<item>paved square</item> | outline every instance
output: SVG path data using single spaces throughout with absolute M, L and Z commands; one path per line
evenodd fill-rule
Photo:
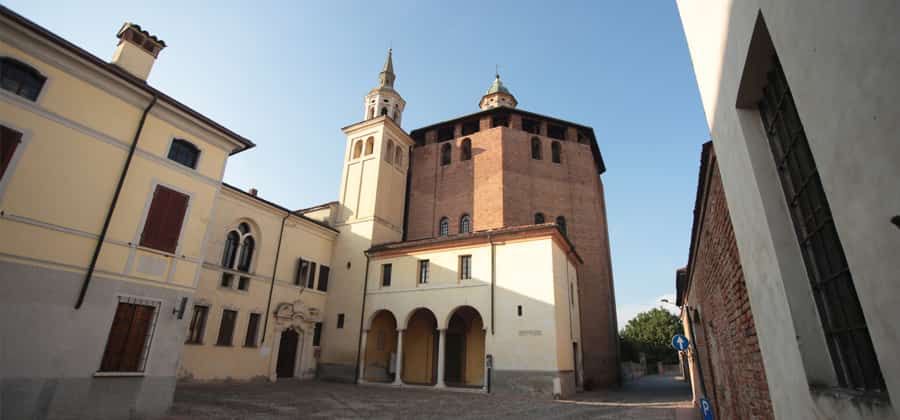
M 573 400 L 558 401 L 463 392 L 439 391 L 424 389 L 341 384 L 315 381 L 281 381 L 277 383 L 244 383 L 180 384 L 176 392 L 174 405 L 168 419 L 295 419 L 299 418 L 434 419 L 446 418 L 479 419 L 507 418 L 528 419 L 691 419 L 694 412 L 690 407 L 690 388 L 667 377 L 647 377 L 620 390 L 579 393 Z

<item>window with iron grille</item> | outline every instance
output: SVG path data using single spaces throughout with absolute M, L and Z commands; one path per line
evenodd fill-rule
M 461 216 L 459 224 L 459 233 L 471 233 L 472 229 L 472 223 L 471 218 L 467 213 Z
M 236 319 L 237 315 L 237 311 L 225 309 L 223 312 L 218 336 L 216 345 L 221 346 L 231 346 Z
M 170 147 L 168 154 L 168 158 L 173 161 L 177 162 L 192 169 L 195 169 L 199 159 L 200 151 L 194 144 L 182 139 L 174 139 Z
M 195 305 L 194 308 L 192 317 L 190 322 L 188 336 L 186 342 L 188 344 L 202 344 L 203 338 L 205 331 L 206 321 L 209 308 L 206 306 Z
M 464 255 L 459 257 L 459 278 L 462 280 L 467 280 L 471 279 L 471 267 L 472 255 Z
M 884 392 L 885 385 L 847 262 L 813 156 L 782 67 L 776 57 L 774 67 L 768 74 L 764 95 L 758 105 L 802 254 L 831 357 L 840 386 L 867 391 Z
M 47 78 L 42 75 L 34 68 L 24 63 L 9 57 L 0 57 L 0 88 L 35 102 Z
M 104 372 L 143 372 L 145 367 L 156 322 L 159 302 L 129 297 L 120 297 L 113 320 L 99 371 Z

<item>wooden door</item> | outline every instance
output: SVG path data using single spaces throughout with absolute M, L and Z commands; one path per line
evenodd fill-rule
M 287 378 L 294 377 L 296 358 L 298 348 L 299 334 L 291 328 L 282 332 L 279 348 L 276 372 L 277 378 Z

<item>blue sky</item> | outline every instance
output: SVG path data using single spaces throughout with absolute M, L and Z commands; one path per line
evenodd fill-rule
M 620 326 L 637 312 L 657 306 L 660 297 L 674 293 L 674 270 L 686 264 L 701 145 L 709 136 L 677 10 L 673 1 L 495 2 L 380 1 L 200 2 L 48 2 L 36 0 L 4 0 L 6 6 L 102 58 L 110 59 L 116 45 L 115 33 L 124 21 L 133 21 L 168 42 L 150 76 L 149 83 L 257 143 L 257 148 L 230 158 L 225 180 L 242 188 L 257 187 L 262 197 L 296 209 L 337 199 L 344 141 L 340 128 L 363 118 L 363 96 L 374 86 L 388 47 L 393 46 L 398 91 L 408 100 L 402 126 L 408 130 L 476 111 L 479 98 L 491 83 L 496 64 L 521 108 L 594 127 L 607 168 L 604 176 Z

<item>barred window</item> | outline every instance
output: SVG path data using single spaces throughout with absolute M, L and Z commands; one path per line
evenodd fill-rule
M 196 169 L 200 154 L 200 149 L 193 144 L 183 139 L 174 139 L 170 147 L 168 154 L 168 159 L 172 160 L 192 169 Z
M 834 367 L 840 386 L 867 391 L 885 391 L 885 384 L 847 262 L 813 156 L 782 67 L 776 57 L 773 69 L 768 74 L 764 95 L 758 105 L 793 223 Z
M 29 65 L 9 57 L 0 57 L 0 88 L 32 101 L 36 101 L 39 94 L 42 89 L 46 79 L 39 71 Z
M 471 265 L 472 255 L 464 255 L 459 257 L 459 278 L 462 280 L 468 280 L 472 278 L 471 273 Z

